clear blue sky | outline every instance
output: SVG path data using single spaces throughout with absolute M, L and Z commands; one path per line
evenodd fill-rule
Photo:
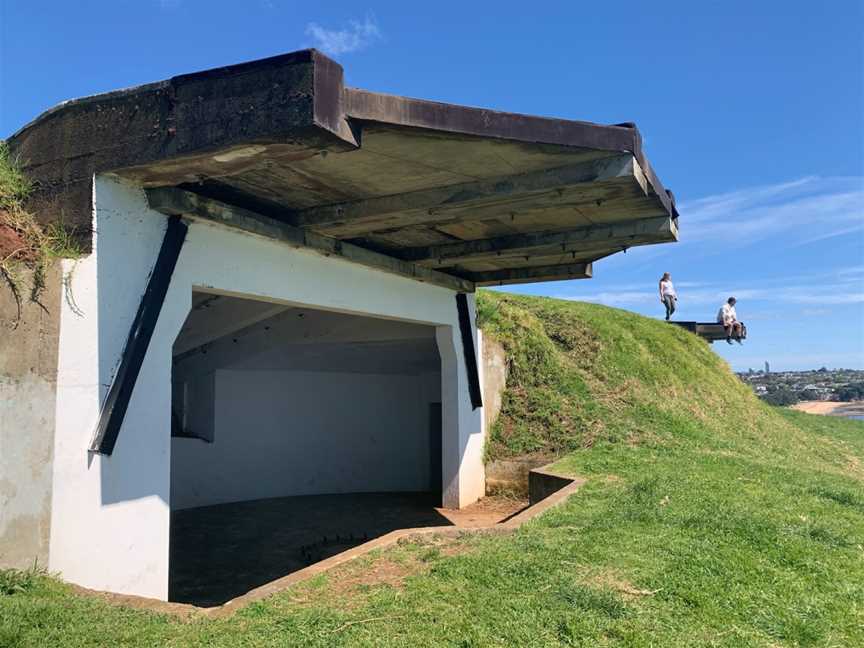
M 374 90 L 506 110 L 609 123 L 635 121 L 641 129 L 648 154 L 664 183 L 675 191 L 681 214 L 679 244 L 639 249 L 597 263 L 594 280 L 521 286 L 522 291 L 605 303 L 659 317 L 656 283 L 662 271 L 671 271 L 680 291 L 681 319 L 711 319 L 726 295 L 739 297 L 739 314 L 749 325 L 751 338 L 743 348 L 715 345 L 736 369 L 759 366 L 767 359 L 773 368 L 864 367 L 864 3 L 850 0 L 826 2 L 529 2 L 329 2 L 160 0 L 55 2 L 0 0 L 0 136 L 7 136 L 48 107 L 62 100 L 311 46 L 323 48 L 344 65 L 348 84 Z

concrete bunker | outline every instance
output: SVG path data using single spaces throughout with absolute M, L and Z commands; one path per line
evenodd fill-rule
M 195 291 L 190 312 L 174 343 L 172 356 L 171 529 L 169 599 L 203 605 L 218 604 L 342 549 L 398 528 L 448 524 L 434 508 L 442 505 L 441 361 L 433 327 L 424 325 Z
M 56 346 L 39 366 L 47 381 L 32 388 L 29 370 L 37 354 L 24 326 L 9 339 L 28 353 L 26 362 L 7 363 L 0 391 L 12 403 L 21 387 L 54 402 L 15 412 L 15 427 L 30 424 L 40 446 L 24 446 L 12 463 L 25 465 L 53 443 L 51 475 L 0 499 L 0 561 L 22 565 L 29 555 L 48 556 L 48 569 L 83 587 L 167 600 L 169 594 L 171 533 L 182 527 L 182 513 L 288 498 L 328 497 L 382 489 L 392 495 L 432 487 L 433 457 L 422 431 L 431 418 L 432 391 L 408 415 L 384 397 L 409 390 L 405 364 L 421 347 L 376 355 L 377 361 L 403 364 L 391 374 L 372 372 L 368 340 L 347 339 L 303 345 L 307 355 L 281 354 L 307 366 L 257 365 L 237 350 L 251 341 L 238 335 L 270 318 L 321 320 L 356 321 L 403 344 L 395 331 L 418 327 L 439 356 L 441 419 L 441 513 L 468 508 L 484 494 L 483 418 L 473 294 L 477 287 L 592 277 L 595 262 L 633 247 L 678 240 L 678 210 L 643 152 L 641 136 L 633 123 L 606 125 L 501 112 L 376 93 L 344 85 L 342 67 L 315 50 L 305 50 L 72 101 L 47 111 L 9 138 L 10 151 L 37 187 L 27 205 L 42 223 L 60 220 L 74 230 L 87 256 L 64 266 L 63 289 L 75 299 L 60 299 L 40 330 L 58 330 Z M 385 406 L 393 445 L 373 454 L 365 445 L 331 475 L 315 453 L 337 466 L 331 445 L 302 453 L 308 460 L 294 471 L 280 471 L 277 428 L 303 413 L 308 430 L 340 429 L 348 418 L 339 404 L 348 398 L 352 426 L 363 430 Z M 188 342 L 190 314 L 230 306 L 238 311 L 230 327 L 206 342 Z M 210 371 L 190 369 L 204 360 L 180 356 L 204 344 L 239 357 Z M 405 428 L 419 425 L 415 454 L 410 462 Z M 398 457 L 405 474 L 374 463 Z M 250 414 L 269 409 L 269 428 Z M 0 481 L 18 473 L 0 461 Z M 355 370 L 319 371 L 340 363 L 355 364 Z M 233 401 L 234 421 L 219 410 Z M 376 380 L 381 394 L 362 398 Z M 34 512 L 46 523 L 29 530 Z M 280 375 L 291 389 L 276 389 Z

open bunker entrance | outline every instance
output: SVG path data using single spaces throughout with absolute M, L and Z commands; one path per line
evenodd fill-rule
M 174 344 L 172 376 L 171 515 L 169 599 L 206 606 L 218 604 L 368 539 L 399 528 L 449 524 L 437 509 L 441 500 L 441 372 L 434 327 L 194 291 L 190 313 Z

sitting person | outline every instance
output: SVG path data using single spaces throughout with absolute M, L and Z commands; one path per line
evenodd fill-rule
M 717 317 L 717 322 L 723 325 L 727 335 L 726 342 L 731 345 L 733 337 L 741 345 L 745 329 L 743 323 L 738 320 L 735 305 L 737 300 L 731 296 L 724 305 L 719 309 Z
M 668 321 L 676 310 L 677 302 L 677 294 L 671 279 L 670 273 L 665 272 L 659 282 L 659 290 L 660 302 L 665 305 L 666 315 L 665 319 Z

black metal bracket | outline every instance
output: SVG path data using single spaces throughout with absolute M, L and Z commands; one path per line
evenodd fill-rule
M 89 449 L 97 454 L 111 455 L 124 420 L 130 399 L 160 314 L 169 285 L 189 227 L 177 216 L 171 216 L 168 222 L 159 253 L 131 328 L 116 372 L 101 410 L 96 433 Z
M 469 392 L 473 409 L 482 407 L 482 396 L 477 359 L 474 342 L 473 329 L 466 293 L 458 293 L 456 296 L 459 324 L 463 348 L 463 354 L 467 373 Z

